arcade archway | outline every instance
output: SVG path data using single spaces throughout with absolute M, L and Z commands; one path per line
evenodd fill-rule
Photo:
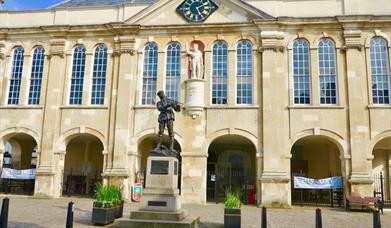
M 103 161 L 103 156 L 102 152 L 104 148 L 102 142 L 95 136 L 88 134 L 77 134 L 67 143 L 64 167 L 63 184 L 63 193 L 68 195 L 73 194 L 85 196 L 93 196 L 97 184 L 102 183 Z
M 9 168 L 15 170 L 25 170 L 36 169 L 38 152 L 37 143 L 33 137 L 27 134 L 23 133 L 18 133 L 6 138 L 4 146 L 5 149 L 3 157 L 3 168 Z M 2 177 L 0 184 L 0 191 L 4 192 L 8 192 L 14 194 L 26 194 L 33 195 L 34 189 L 35 179 L 3 179 Z M 22 176 L 17 178 L 23 178 Z
M 322 190 L 316 189 L 294 189 L 293 177 L 298 176 L 316 179 L 320 179 L 338 176 L 339 177 L 343 177 L 342 172 L 340 156 L 340 151 L 336 143 L 331 140 L 328 137 L 316 135 L 318 136 L 308 136 L 300 139 L 293 144 L 291 151 L 291 176 L 292 204 L 319 205 L 329 206 L 332 205 L 342 205 L 343 189 L 332 189 L 334 190 L 326 189 Z
M 240 191 L 242 194 L 242 200 L 244 203 L 255 204 L 256 162 L 256 149 L 252 142 L 243 136 L 237 135 L 225 135 L 213 140 L 208 149 L 207 170 L 207 201 L 214 201 L 216 202 L 224 200 L 225 191 Z
M 374 191 L 379 197 L 383 197 L 385 206 L 391 207 L 391 189 L 390 182 L 391 168 L 390 164 L 391 160 L 391 137 L 386 137 L 375 144 L 372 152 L 374 157 L 372 164 L 372 173 L 374 180 Z

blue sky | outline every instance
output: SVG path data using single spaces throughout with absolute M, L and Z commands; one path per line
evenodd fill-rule
M 38 9 L 44 9 L 60 2 L 62 2 L 65 0 L 4 0 L 4 2 L 3 7 L 2 5 L 3 10 L 19 10 Z

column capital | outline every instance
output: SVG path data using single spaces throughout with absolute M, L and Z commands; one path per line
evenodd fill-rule
M 64 39 L 51 39 L 50 42 L 51 47 L 50 52 L 49 58 L 53 56 L 60 56 L 62 58 L 66 57 L 65 56 L 65 46 L 66 40 Z
M 113 56 L 120 56 L 120 55 L 128 53 L 133 56 L 136 53 L 135 48 L 135 37 L 133 36 L 118 36 L 114 38 L 115 44 L 116 42 L 116 47 L 113 52 Z
M 283 32 L 273 31 L 264 31 L 260 33 L 261 43 L 260 48 L 259 46 L 259 51 L 262 52 L 269 50 L 271 50 L 275 52 L 280 51 L 280 52 L 284 52 L 285 48 L 284 39 L 285 37 Z
M 362 35 L 362 34 L 361 30 L 345 30 L 343 33 L 345 41 L 345 43 L 342 48 L 342 50 L 346 51 L 350 49 L 356 49 L 360 51 L 362 50 L 363 45 L 361 41 Z

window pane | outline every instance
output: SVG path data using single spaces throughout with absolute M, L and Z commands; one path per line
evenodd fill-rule
M 227 87 L 228 67 L 228 52 L 227 45 L 224 41 L 219 41 L 214 44 L 212 56 L 213 56 L 212 71 L 212 104 L 225 105 L 227 104 L 227 93 L 228 85 Z
M 237 68 L 236 66 L 237 72 L 237 104 L 252 104 L 252 93 L 253 71 L 253 63 L 252 44 L 248 41 L 240 41 L 237 46 Z
M 69 104 L 74 104 L 78 105 L 82 104 L 83 83 L 84 81 L 85 59 L 85 54 L 86 50 L 84 46 L 83 45 L 79 45 L 74 49 L 73 60 L 72 73 L 71 78 L 71 82 L 70 95 Z
M 157 75 L 158 52 L 158 48 L 156 44 L 152 43 L 150 43 L 145 46 L 144 53 L 144 63 L 142 91 L 142 104 L 145 105 L 151 105 L 155 104 L 156 91 Z
M 337 94 L 336 89 L 337 88 L 336 83 L 336 64 L 335 66 L 336 58 L 334 42 L 329 39 L 321 39 L 319 43 L 318 49 L 319 69 L 320 96 L 320 104 L 336 104 L 337 99 L 336 94 Z
M 44 52 L 45 50 L 41 47 L 36 47 L 34 51 L 32 65 L 30 80 L 30 86 L 29 93 L 28 104 L 33 105 L 38 105 L 40 102 L 41 85 L 43 72 L 44 58 Z
M 10 83 L 8 99 L 8 104 L 12 104 L 16 105 L 19 103 L 20 87 L 22 75 L 24 56 L 24 49 L 20 47 L 14 50 L 13 61 L 11 73 Z
M 311 93 L 310 74 L 309 46 L 307 41 L 303 39 L 298 39 L 294 41 L 293 48 L 293 67 L 294 101 L 295 104 L 310 104 L 311 100 L 310 97 Z
M 387 43 L 384 38 L 376 37 L 371 40 L 370 50 L 371 62 L 372 85 L 372 89 L 373 103 L 376 104 L 390 104 L 389 94 L 389 90 L 390 86 L 389 81 L 389 64 L 388 58 Z
M 107 64 L 107 47 L 104 45 L 98 45 L 95 49 L 94 59 L 93 74 L 92 85 L 92 89 L 91 104 L 103 105 L 104 103 L 105 91 L 106 80 Z
M 181 46 L 177 42 L 169 44 L 169 45 L 167 49 L 167 53 L 166 74 L 166 82 L 165 91 L 168 98 L 178 101 L 179 99 L 180 83 L 180 79 L 181 57 L 180 55 L 181 51 Z

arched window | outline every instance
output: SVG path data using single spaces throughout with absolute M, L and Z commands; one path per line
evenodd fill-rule
M 166 73 L 166 82 L 165 91 L 167 96 L 171 99 L 175 100 L 179 100 L 180 83 L 180 79 L 181 57 L 180 55 L 181 51 L 181 47 L 179 43 L 175 42 L 174 43 L 170 43 L 168 47 L 167 48 L 167 52 Z
M 236 66 L 237 72 L 237 104 L 252 104 L 253 100 L 252 99 L 253 73 L 253 59 L 252 46 L 251 42 L 245 40 L 239 42 L 237 46 L 237 68 Z
M 156 44 L 154 43 L 149 43 L 145 46 L 144 51 L 144 60 L 142 90 L 142 104 L 145 105 L 151 105 L 155 104 L 156 91 L 157 83 L 157 74 L 158 52 L 158 48 Z
M 388 56 L 387 43 L 385 39 L 380 37 L 376 37 L 371 39 L 370 46 L 371 68 L 372 84 L 372 88 L 373 104 L 390 104 L 390 93 L 389 95 L 390 87 L 389 81 L 390 73 Z
M 318 47 L 319 71 L 320 95 L 320 104 L 337 104 L 337 90 L 336 67 L 336 57 L 335 46 L 333 41 L 329 39 L 320 39 Z
M 104 104 L 105 92 L 106 79 L 107 65 L 107 48 L 105 45 L 101 44 L 102 45 L 98 45 L 95 49 L 94 57 L 93 74 L 92 81 L 92 85 L 91 104 L 102 105 Z
M 20 88 L 22 76 L 23 67 L 24 55 L 24 49 L 20 47 L 19 47 L 14 50 L 12 69 L 11 71 L 11 75 L 9 87 L 8 104 L 17 105 L 19 102 Z
M 33 53 L 32 64 L 30 80 L 29 96 L 28 100 L 28 104 L 33 105 L 37 105 L 40 103 L 41 85 L 43 72 L 44 60 L 44 53 L 45 51 L 43 47 L 38 47 L 36 48 L 35 48 Z
M 309 49 L 309 45 L 307 41 L 303 39 L 296 39 L 293 44 L 293 66 L 294 100 L 294 104 L 311 104 L 311 93 L 310 62 Z
M 219 41 L 214 44 L 212 56 L 213 56 L 212 63 L 212 104 L 225 105 L 227 104 L 228 94 L 227 77 L 228 79 L 228 52 L 227 45 L 224 41 Z
M 69 104 L 74 105 L 78 105 L 82 104 L 83 85 L 84 81 L 85 65 L 85 54 L 86 50 L 84 46 L 83 45 L 79 45 L 75 47 L 73 57 L 73 63 L 71 79 L 71 84 L 70 93 Z

